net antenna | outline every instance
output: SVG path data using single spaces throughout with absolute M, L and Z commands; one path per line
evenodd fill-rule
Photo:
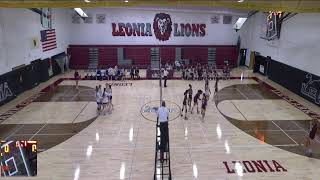
M 159 57 L 159 79 L 160 83 L 159 81 L 160 87 L 160 107 L 161 107 L 163 99 L 162 96 L 162 77 L 161 62 L 161 57 Z M 158 50 L 160 51 L 160 49 Z M 160 52 L 158 53 L 160 54 Z

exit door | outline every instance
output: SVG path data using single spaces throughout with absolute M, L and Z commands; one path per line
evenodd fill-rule
M 246 57 L 247 49 L 240 49 L 240 64 L 238 65 L 242 66 L 245 66 Z

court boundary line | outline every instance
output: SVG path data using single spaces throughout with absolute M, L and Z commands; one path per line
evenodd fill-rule
M 271 122 L 276 126 L 286 135 L 288 136 L 286 137 L 289 137 L 295 144 L 300 145 L 292 138 L 279 126 L 273 121 Z
M 33 139 L 46 125 L 47 127 L 47 123 L 45 124 L 40 128 L 39 129 L 35 134 L 32 134 L 34 135 L 30 137 L 29 140 Z
M 297 123 L 293 121 L 292 121 L 294 124 L 300 128 L 301 128 L 301 131 L 303 131 L 307 134 L 305 135 L 308 135 L 308 131 L 307 131 Z M 317 137 L 318 136 L 315 136 L 315 139 L 319 144 L 320 142 Z
M 232 103 L 230 104 L 234 104 L 233 105 L 243 117 L 246 121 L 249 121 L 243 114 L 236 106 L 232 101 L 233 100 L 228 100 Z
M 21 129 L 24 125 L 23 123 L 22 126 L 17 128 L 14 130 L 12 130 L 14 131 L 10 133 L 5 139 L 6 140 L 13 136 L 14 136 L 15 133 Z
M 17 105 L 5 112 L 0 115 L 0 125 L 10 117 L 20 111 L 31 103 L 35 101 L 36 98 L 46 93 L 51 89 L 55 89 L 58 85 L 64 81 L 69 80 L 75 80 L 75 78 L 60 78 L 55 81 L 39 91 L 27 98 L 17 103 Z M 265 88 L 273 93 L 282 99 L 283 99 L 293 106 L 295 107 L 312 118 L 319 117 L 317 120 L 320 120 L 320 114 L 316 113 L 300 103 L 296 101 L 288 96 L 284 95 L 281 91 L 265 82 L 265 81 L 258 78 L 258 77 L 253 76 L 251 77 L 244 77 L 244 79 L 251 79 L 255 81 L 259 84 L 265 87 Z M 230 77 L 230 80 L 239 79 L 241 79 L 241 77 Z M 147 79 L 139 79 L 135 80 L 131 80 L 129 81 L 145 80 L 149 80 Z M 26 100 L 30 100 L 30 103 L 26 104 Z M 299 108 L 300 107 L 307 110 L 308 111 L 304 111 Z M 86 79 L 80 79 L 82 80 L 89 81 Z M 279 93 L 277 93 L 273 91 L 277 91 Z M 89 80 L 92 81 L 97 81 L 95 80 Z M 176 80 L 180 80 L 182 79 L 178 79 Z M 154 79 L 149 79 L 152 80 Z M 170 79 L 173 80 L 175 79 Z M 310 115 L 312 114 L 313 116 Z

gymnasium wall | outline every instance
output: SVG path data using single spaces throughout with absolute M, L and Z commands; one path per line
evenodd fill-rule
M 224 60 L 230 60 L 232 65 L 236 67 L 237 53 L 236 49 L 237 39 L 237 34 L 232 26 L 240 15 L 234 13 L 230 24 L 223 24 L 223 13 L 215 14 L 203 11 L 182 11 L 176 10 L 144 8 L 138 9 L 133 8 L 129 9 L 114 8 L 104 9 L 85 9 L 88 16 L 93 18 L 92 22 L 88 23 L 81 19 L 79 23 L 75 23 L 72 18 L 73 12 L 70 12 L 70 47 L 71 59 L 70 64 L 72 68 L 84 68 L 88 66 L 89 48 L 99 48 L 99 67 L 105 67 L 117 65 L 117 48 L 124 48 L 124 58 L 134 61 L 134 64 L 143 68 L 151 66 L 151 56 L 150 49 L 154 47 L 160 47 L 160 56 L 163 62 L 174 63 L 176 54 L 176 48 L 182 48 L 181 58 L 191 60 L 193 64 L 198 62 L 202 64 L 208 64 L 208 48 L 216 48 L 216 60 L 218 67 L 222 66 Z M 165 13 L 171 16 L 172 27 L 172 31 L 168 40 L 161 41 L 156 38 L 153 25 L 156 13 Z M 119 30 L 119 23 L 129 24 L 138 23 L 150 23 L 152 36 L 135 36 L 126 34 L 123 36 L 115 36 L 114 32 Z M 175 36 L 174 24 L 176 23 L 179 25 L 178 29 L 181 33 L 181 24 L 205 24 L 205 31 L 204 36 Z M 100 14 L 106 14 L 105 23 L 97 23 L 96 18 Z M 213 23 L 212 18 L 218 16 L 218 23 Z M 114 22 L 116 27 L 111 26 Z
M 237 39 L 237 35 L 235 31 L 232 27 L 237 19 L 238 18 L 234 16 L 231 24 L 223 24 L 222 15 L 219 15 L 220 19 L 220 23 L 216 24 L 211 24 L 211 18 L 213 17 L 213 13 L 189 12 L 183 12 L 160 10 L 138 9 L 140 10 L 132 9 L 127 9 L 112 8 L 108 9 L 86 9 L 86 14 L 93 16 L 93 23 L 89 24 L 83 22 L 83 20 L 78 24 L 72 23 L 72 16 L 71 11 L 68 19 L 70 23 L 70 44 L 77 45 L 236 45 Z M 112 23 L 151 23 L 152 26 L 155 15 L 159 12 L 169 14 L 173 23 L 187 23 L 206 24 L 205 36 L 201 37 L 185 37 L 187 36 L 181 37 L 173 36 L 173 31 L 168 41 L 159 41 L 155 36 L 152 29 L 152 36 L 112 36 Z M 106 24 L 96 24 L 96 14 L 106 14 Z
M 69 22 L 67 18 L 69 14 L 67 9 L 53 9 L 53 27 L 56 31 L 57 43 L 57 48 L 46 52 L 42 52 L 41 43 L 37 48 L 33 48 L 32 39 L 36 38 L 40 44 L 40 30 L 43 30 L 40 19 L 40 15 L 30 10 L 26 9 L 11 9 L 1 8 L 0 12 L 0 74 L 2 74 L 11 71 L 13 67 L 18 66 L 22 64 L 28 64 L 32 61 L 38 59 L 45 59 L 62 52 L 66 51 L 69 44 L 69 33 L 68 26 Z
M 319 36 L 320 28 L 320 14 L 310 13 L 298 14 L 282 23 L 280 39 L 271 41 L 267 41 L 260 38 L 262 31 L 262 26 L 266 16 L 262 13 L 257 13 L 249 18 L 238 32 L 241 38 L 241 48 L 249 49 L 248 50 L 246 65 L 249 65 L 249 61 L 250 51 L 257 51 L 263 56 L 270 56 L 274 60 L 289 66 L 320 76 L 320 61 L 319 59 L 320 55 L 320 34 Z
M 151 48 L 159 47 L 160 51 L 159 55 L 162 61 L 162 64 L 168 63 L 172 64 L 175 62 L 176 54 L 176 49 L 179 48 L 181 49 L 181 58 L 190 60 L 190 65 L 195 65 L 198 63 L 205 65 L 209 64 L 208 63 L 208 48 L 215 48 L 216 52 L 215 57 L 217 68 L 222 68 L 224 65 L 224 61 L 228 60 L 231 67 L 237 67 L 237 62 L 238 52 L 236 46 L 220 46 L 214 45 L 210 46 L 198 45 L 181 45 L 177 46 L 173 45 L 160 46 L 150 45 L 70 45 L 69 52 L 71 54 L 70 67 L 73 69 L 87 69 L 89 64 L 89 48 L 98 48 L 98 60 L 99 58 L 98 68 L 103 68 L 112 67 L 118 64 L 118 59 L 117 48 L 123 48 L 124 52 L 124 59 L 129 59 L 133 61 L 133 65 L 141 68 L 145 68 L 150 67 L 151 63 Z

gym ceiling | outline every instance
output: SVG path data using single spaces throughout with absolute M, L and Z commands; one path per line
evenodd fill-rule
M 78 7 L 83 8 L 106 7 L 173 7 L 177 7 L 181 8 L 186 7 L 190 8 L 195 7 L 210 7 L 215 8 L 219 7 L 236 9 L 245 10 L 268 11 L 281 11 L 285 12 L 306 13 L 311 13 L 320 12 L 320 0 L 210 0 L 152 0 L 127 0 L 129 1 L 121 0 L 0 0 L 0 7 L 7 8 L 39 8 L 43 7 L 58 8 L 71 8 Z

